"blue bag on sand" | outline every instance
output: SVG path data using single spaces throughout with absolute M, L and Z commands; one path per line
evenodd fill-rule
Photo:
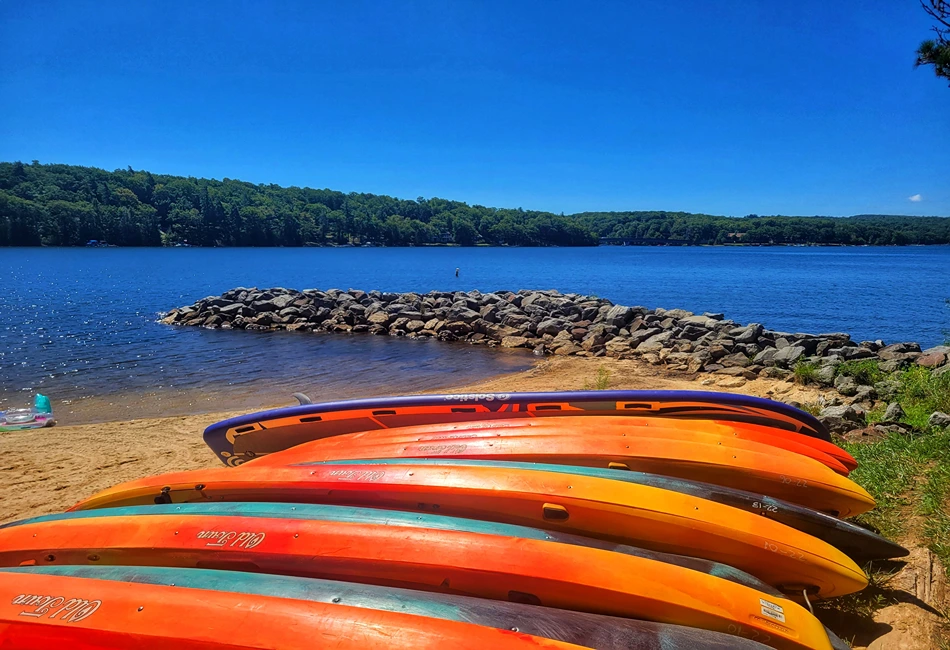
M 41 394 L 37 394 L 35 398 L 34 405 L 34 412 L 48 414 L 52 412 L 50 400 L 47 396 Z

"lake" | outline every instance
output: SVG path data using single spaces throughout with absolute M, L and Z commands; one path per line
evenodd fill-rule
M 775 330 L 814 333 L 845 330 L 857 340 L 916 341 L 927 347 L 942 342 L 950 325 L 950 247 L 875 248 L 745 247 L 453 248 L 159 249 L 0 249 L 0 410 L 29 403 L 35 390 L 50 395 L 60 422 L 85 422 L 243 408 L 290 401 L 291 392 L 302 391 L 319 400 L 449 388 L 529 367 L 534 359 L 529 353 L 366 335 L 226 331 L 164 326 L 156 322 L 158 313 L 237 286 L 414 291 L 552 289 L 598 295 L 622 304 L 718 312 L 742 323 L 755 321 Z

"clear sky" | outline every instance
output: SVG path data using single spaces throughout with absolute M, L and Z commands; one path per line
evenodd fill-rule
M 506 1 L 185 2 L 0 0 L 0 159 L 65 163 L 220 178 L 386 194 L 407 198 L 438 196 L 491 206 L 561 211 L 666 209 L 731 215 L 888 213 L 950 216 L 950 88 L 928 68 L 914 69 L 914 50 L 929 35 L 930 20 L 914 0 L 676 1 L 661 0 L 606 2 Z

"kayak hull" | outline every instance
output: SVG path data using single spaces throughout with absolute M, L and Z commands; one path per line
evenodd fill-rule
M 260 412 L 229 419 L 209 426 L 204 433 L 204 441 L 224 463 L 233 466 L 262 455 L 279 451 L 312 440 L 347 433 L 408 426 L 512 418 L 553 417 L 567 415 L 613 415 L 745 422 L 831 441 L 827 428 L 811 415 L 783 403 L 744 395 L 698 391 L 574 391 L 539 393 L 499 393 L 456 395 L 430 395 L 378 398 L 303 405 Z
M 801 593 L 801 588 L 811 589 L 823 598 L 861 590 L 867 583 L 863 572 L 847 556 L 822 541 L 761 516 L 677 492 L 620 481 L 545 471 L 466 465 L 416 463 L 403 465 L 344 464 L 254 468 L 253 462 L 237 470 L 218 468 L 152 477 L 116 486 L 74 506 L 73 510 L 159 503 L 189 503 L 223 501 L 273 501 L 351 505 L 434 513 L 543 528 L 719 562 L 743 570 L 788 593 Z

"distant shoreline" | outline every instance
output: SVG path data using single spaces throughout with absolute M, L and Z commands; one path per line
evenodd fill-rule
M 172 249 L 191 248 L 207 250 L 212 249 L 301 248 L 362 249 L 383 248 L 415 248 L 419 249 L 430 248 L 511 248 L 526 249 L 549 248 L 706 248 L 896 248 L 927 248 L 950 247 L 950 243 L 918 244 L 848 244 L 826 243 L 740 243 L 718 244 L 691 243 L 685 244 L 600 244 L 588 246 L 539 245 L 477 244 L 473 246 L 464 246 L 457 244 L 428 243 L 417 245 L 349 245 L 319 244 L 295 246 L 274 245 L 264 246 L 248 246 L 146 245 L 141 246 L 127 245 L 90 246 L 86 245 L 0 245 L 0 248 L 32 249 L 41 248 L 45 249 L 58 248 L 74 249 L 85 248 L 125 248 L 148 249 Z

